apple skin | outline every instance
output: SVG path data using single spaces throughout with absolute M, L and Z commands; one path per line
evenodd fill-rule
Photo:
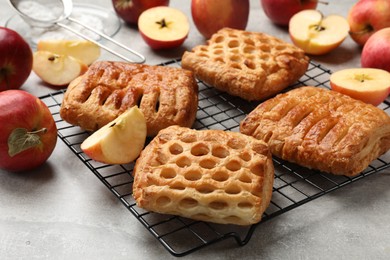
M 133 25 L 137 25 L 138 19 L 141 13 L 146 10 L 153 7 L 160 6 L 168 6 L 169 4 L 169 0 L 112 0 L 112 4 L 117 15 L 121 18 L 128 24 Z
M 146 35 L 141 31 L 139 31 L 141 36 L 146 43 L 153 49 L 155 50 L 166 49 L 171 49 L 179 46 L 183 44 L 187 37 L 187 35 L 184 37 L 180 39 L 171 41 L 166 41 L 156 40 L 151 38 Z
M 18 89 L 22 86 L 29 76 L 32 70 L 33 58 L 32 50 L 26 41 L 15 31 L 8 28 L 0 27 L 0 91 L 11 89 Z
M 212 34 L 225 27 L 244 30 L 246 28 L 249 16 L 249 0 L 211 0 L 213 1 L 205 0 L 191 0 L 191 12 L 194 24 L 198 30 L 206 39 L 210 38 Z
M 349 11 L 347 19 L 350 26 L 350 35 L 353 40 L 361 46 L 365 44 L 372 34 L 379 30 L 383 28 L 390 27 L 390 0 L 361 0 L 354 4 Z
M 287 26 L 289 23 L 289 21 L 293 15 L 303 10 L 310 9 L 317 9 L 318 0 L 261 0 L 261 3 L 263 10 L 269 19 L 274 23 L 283 26 Z
M 57 139 L 57 130 L 55 122 L 48 108 L 40 99 L 25 91 L 21 90 L 7 90 L 0 93 L 0 145 L 0 168 L 10 171 L 15 172 L 30 170 L 42 165 L 49 157 L 52 153 L 56 145 Z M 37 143 L 24 150 L 19 150 L 11 157 L 9 151 L 10 146 L 8 141 L 14 130 L 19 128 L 25 129 L 27 132 L 31 132 L 46 129 L 45 131 L 33 135 L 39 138 Z
M 361 58 L 361 66 L 364 68 L 376 68 L 385 70 L 390 72 L 390 28 L 384 28 L 374 33 L 368 40 L 364 46 L 362 51 Z

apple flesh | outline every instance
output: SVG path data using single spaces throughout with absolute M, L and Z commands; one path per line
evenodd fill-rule
M 293 15 L 303 10 L 312 9 L 317 9 L 318 0 L 261 0 L 261 3 L 263 10 L 269 19 L 274 23 L 283 26 L 287 26 L 289 23 L 289 21 Z
M 85 40 L 40 40 L 37 45 L 37 51 L 48 51 L 56 54 L 65 55 L 71 56 L 79 60 L 83 63 L 87 65 L 91 64 L 99 58 L 101 53 L 99 46 L 89 41 Z
M 32 70 L 33 58 L 32 50 L 26 41 L 15 31 L 8 28 L 0 27 L 0 91 L 11 89 L 18 89 L 22 86 L 29 76 Z
M 200 33 L 207 39 L 208 39 L 215 33 L 224 27 L 228 27 L 236 29 L 245 30 L 248 21 L 249 13 L 249 0 L 211 0 L 213 1 L 205 0 L 191 0 L 191 12 L 194 24 Z
M 112 4 L 117 15 L 127 23 L 131 25 L 137 25 L 139 16 L 140 16 L 142 12 L 153 7 L 160 6 L 168 6 L 169 4 L 169 0 L 112 0 Z
M 374 33 L 368 40 L 364 46 L 362 51 L 361 58 L 361 66 L 365 68 L 376 68 L 385 70 L 390 72 L 390 28 L 384 28 Z
M 140 155 L 145 143 L 147 130 L 146 121 L 143 114 L 137 106 L 131 108 L 106 125 L 95 132 L 81 143 L 81 148 L 85 154 L 89 156 L 93 160 L 108 164 L 123 164 L 132 162 Z
M 185 14 L 179 10 L 174 8 L 161 6 L 162 7 L 153 7 L 143 12 L 138 19 L 138 29 L 144 41 L 153 49 L 168 49 L 180 46 L 184 42 L 188 35 L 190 26 Z
M 55 54 L 51 52 L 45 51 L 36 51 L 33 56 L 33 70 L 42 81 L 54 86 L 64 86 L 69 84 L 73 80 L 87 71 L 88 66 L 83 63 L 79 60 L 71 56 L 65 55 Z
M 345 39 L 348 35 L 349 27 L 347 20 L 343 17 L 338 15 L 332 15 L 325 17 L 323 17 L 322 13 L 316 10 L 304 10 L 296 14 L 290 19 L 289 26 L 289 31 L 290 37 L 294 44 L 305 51 L 305 53 L 315 55 L 322 55 L 327 53 L 338 47 Z
M 390 92 L 390 73 L 384 70 L 368 68 L 353 68 L 351 69 L 347 69 L 341 70 L 332 74 L 330 78 L 330 84 L 332 89 L 343 94 L 345 94 L 351 97 L 376 106 L 383 102 L 386 99 Z
M 43 164 L 51 155 L 56 145 L 57 139 L 57 130 L 55 122 L 47 106 L 38 98 L 22 90 L 7 90 L 0 93 L 0 159 L 0 168 L 10 171 L 24 171 L 33 169 Z
M 363 46 L 367 41 L 375 32 L 379 30 L 390 26 L 390 0 L 361 0 L 354 4 L 349 11 L 347 19 L 350 26 L 350 35 L 353 40 L 360 45 Z

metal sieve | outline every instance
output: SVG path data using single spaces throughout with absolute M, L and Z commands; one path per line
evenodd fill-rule
M 22 19 L 32 26 L 36 27 L 45 28 L 55 26 L 61 27 L 85 39 L 94 43 L 103 49 L 126 61 L 134 63 L 141 63 L 145 62 L 145 57 L 139 53 L 129 48 L 105 34 L 78 20 L 71 17 L 73 6 L 72 0 L 34 0 L 36 1 L 28 0 L 8 0 L 9 4 L 13 7 Z M 77 24 L 94 33 L 114 44 L 137 57 L 136 60 L 128 58 L 121 54 L 113 50 L 99 42 L 75 29 L 67 25 L 64 21 Z M 47 7 L 51 11 L 45 16 L 38 16 L 31 13 L 28 13 L 21 8 L 24 4 L 29 4 L 29 2 L 37 2 L 43 6 Z

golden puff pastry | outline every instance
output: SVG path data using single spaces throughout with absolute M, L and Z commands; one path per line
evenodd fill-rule
M 163 66 L 153 66 L 120 62 L 98 61 L 91 65 L 86 73 L 70 83 L 66 92 L 61 106 L 60 115 L 63 120 L 87 130 L 92 131 L 96 130 L 113 120 L 130 107 L 138 106 L 144 114 L 147 124 L 147 136 L 154 136 L 162 129 L 171 125 L 178 125 L 191 127 L 195 120 L 198 103 L 198 86 L 192 72 L 178 68 Z
M 263 141 L 235 132 L 227 132 L 220 130 L 195 130 L 176 126 L 172 126 L 161 131 L 142 152 L 135 165 L 134 174 L 133 195 L 138 206 L 147 210 L 167 214 L 172 214 L 199 220 L 225 224 L 249 225 L 259 222 L 271 199 L 273 186 L 274 170 L 271 154 L 267 146 Z
M 262 100 L 276 94 L 298 80 L 307 70 L 309 62 L 309 58 L 305 55 L 304 51 L 290 44 L 272 36 L 263 33 L 251 32 L 228 28 L 224 28 L 213 35 L 208 41 L 206 45 L 200 45 L 195 47 L 190 51 L 185 52 L 182 58 L 182 67 L 193 71 L 197 77 L 206 83 L 220 90 L 249 101 L 256 100 Z
M 248 115 L 240 124 L 240 131 L 245 134 L 267 142 L 273 155 L 288 161 L 310 168 L 338 175 L 354 176 L 362 172 L 375 159 L 390 149 L 390 117 L 383 110 L 334 91 L 311 86 L 301 87 L 279 95 L 261 104 Z

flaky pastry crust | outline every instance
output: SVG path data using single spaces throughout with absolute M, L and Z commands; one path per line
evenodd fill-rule
M 280 94 L 275 97 L 264 102 L 251 112 L 240 124 L 240 131 L 245 134 L 267 142 L 273 155 L 291 162 L 310 168 L 338 175 L 354 176 L 362 172 L 375 159 L 390 149 L 390 117 L 383 110 L 334 91 L 315 87 L 300 87 L 284 94 Z
M 185 52 L 182 58 L 182 67 L 193 71 L 197 77 L 206 83 L 220 90 L 249 101 L 256 100 L 262 100 L 278 93 L 282 90 L 298 80 L 307 70 L 309 62 L 309 58 L 305 55 L 304 51 L 293 45 L 283 41 L 277 38 L 263 33 L 251 32 L 228 28 L 224 28 L 217 32 L 208 40 L 206 45 L 200 45 L 195 47 L 190 51 Z
M 178 125 L 191 127 L 195 120 L 198 103 L 198 86 L 192 72 L 178 68 L 163 66 L 153 66 L 120 62 L 98 61 L 91 65 L 87 72 L 70 83 L 66 92 L 61 106 L 60 115 L 63 119 L 73 125 L 77 125 L 86 130 L 95 131 L 111 121 L 128 109 L 137 105 L 143 113 L 146 119 L 148 136 L 154 136 L 162 129 L 171 125 Z
M 266 144 L 260 140 L 234 132 L 227 132 L 220 130 L 195 130 L 176 126 L 172 126 L 161 131 L 142 152 L 137 161 L 133 172 L 134 176 L 133 195 L 138 206 L 147 210 L 161 213 L 178 215 L 194 219 L 224 224 L 249 225 L 260 221 L 263 213 L 270 203 L 273 186 L 274 170 L 271 155 Z

